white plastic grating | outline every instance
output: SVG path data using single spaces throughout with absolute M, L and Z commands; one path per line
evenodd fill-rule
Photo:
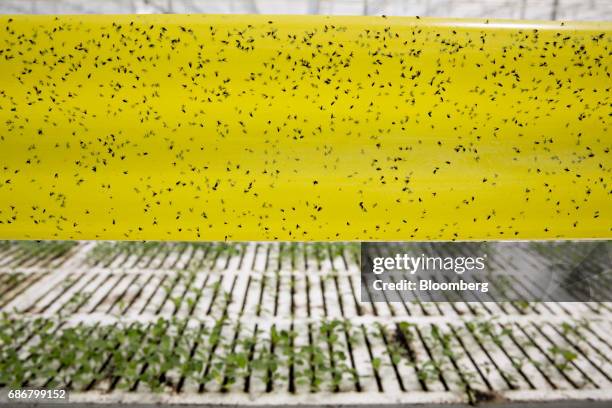
M 141 332 L 143 345 L 160 317 L 179 319 L 167 334 L 172 349 L 187 349 L 186 359 L 197 355 L 204 362 L 197 376 L 184 376 L 175 366 L 162 373 L 164 386 L 161 393 L 152 393 L 142 381 L 116 377 L 95 379 L 84 386 L 76 386 L 71 399 L 77 402 L 151 402 L 249 404 L 450 403 L 496 401 L 612 399 L 612 346 L 608 340 L 612 331 L 611 303 L 509 302 L 458 302 L 362 303 L 360 299 L 359 250 L 350 245 L 248 243 L 234 245 L 173 243 L 134 244 L 80 243 L 75 246 L 44 246 L 39 249 L 9 245 L 0 252 L 0 308 L 20 325 L 42 316 L 58 323 L 57 334 L 65 327 L 84 327 L 91 332 L 139 323 L 148 329 Z M 233 354 L 252 358 L 270 353 L 279 367 L 270 376 L 254 375 L 250 364 L 245 365 L 247 372 L 234 376 L 219 364 Z M 34 329 L 18 348 L 24 360 L 38 338 Z M 312 349 L 322 351 L 329 370 L 316 373 Z M 45 386 L 57 380 L 51 377 L 29 378 L 26 385 Z M 288 349 L 311 353 L 301 365 Z M 141 376 L 149 371 L 146 362 L 135 367 Z M 106 370 L 109 359 L 101 359 L 100 372 Z M 137 350 L 126 358 L 139 362 Z M 291 333 L 283 341 L 281 333 Z

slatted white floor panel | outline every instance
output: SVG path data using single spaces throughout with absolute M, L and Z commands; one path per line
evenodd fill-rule
M 612 303 L 588 303 L 456 302 L 364 303 L 360 302 L 359 250 L 353 245 L 245 243 L 236 245 L 171 243 L 156 244 L 79 243 L 75 245 L 33 247 L 13 245 L 0 246 L 0 310 L 17 325 L 42 317 L 62 324 L 56 330 L 83 325 L 93 332 L 121 325 L 137 324 L 152 328 L 160 317 L 187 324 L 167 333 L 174 349 L 187 349 L 185 358 L 204 355 L 199 376 L 185 376 L 173 366 L 163 373 L 163 390 L 152 394 L 141 382 L 123 378 L 100 378 L 83 387 L 71 382 L 73 402 L 152 402 L 246 404 L 441 403 L 542 400 L 612 400 Z M 271 376 L 255 376 L 253 358 L 268 353 L 279 366 Z M 240 355 L 247 359 L 236 376 L 222 366 L 220 375 L 212 376 L 221 360 L 227 364 L 227 355 Z M 38 337 L 35 329 L 17 350 L 25 359 Z M 27 385 L 45 386 L 53 378 L 31 378 Z M 317 372 L 317 352 L 326 361 Z M 146 364 L 137 367 L 141 374 L 148 372 Z M 211 336 L 217 326 L 219 336 Z

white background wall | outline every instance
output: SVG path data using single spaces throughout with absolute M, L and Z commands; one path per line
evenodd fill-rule
M 0 13 L 36 13 L 40 14 L 81 13 L 251 13 L 274 14 L 332 14 L 355 15 L 410 15 L 448 17 L 480 17 L 495 18 L 559 20 L 612 20 L 612 0 L 0 0 Z

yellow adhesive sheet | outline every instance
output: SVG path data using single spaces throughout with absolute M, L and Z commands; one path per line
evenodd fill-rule
M 612 237 L 611 149 L 612 23 L 536 22 L 367 17 L 281 16 L 144 15 L 96 16 L 0 16 L 0 239 L 257 240 L 429 240 L 606 238 Z

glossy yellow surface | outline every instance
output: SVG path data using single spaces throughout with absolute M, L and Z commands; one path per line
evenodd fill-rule
M 1 16 L 0 21 L 0 239 L 340 240 L 392 240 L 612 238 L 611 160 L 610 146 L 612 23 L 554 23 L 369 17 L 209 16 L 198 15 L 96 16 Z

